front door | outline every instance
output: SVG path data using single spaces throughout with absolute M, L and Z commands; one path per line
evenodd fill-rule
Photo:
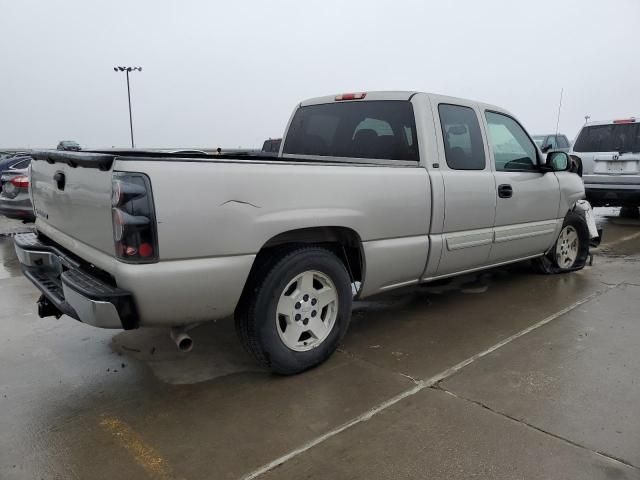
M 553 172 L 543 173 L 539 170 L 538 151 L 533 142 L 518 122 L 509 116 L 498 112 L 486 111 L 484 115 L 487 129 L 487 134 L 491 155 L 495 168 L 495 178 L 497 198 L 494 235 L 494 242 L 489 255 L 490 263 L 497 263 L 535 255 L 542 253 L 552 245 L 562 220 L 559 213 L 560 192 L 558 179 Z

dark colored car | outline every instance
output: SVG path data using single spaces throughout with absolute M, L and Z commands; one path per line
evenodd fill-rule
M 570 143 L 566 136 L 562 134 L 547 134 L 545 135 L 533 135 L 532 138 L 539 148 L 544 152 L 548 150 L 557 150 L 562 151 L 569 152 L 570 148 Z
M 0 172 L 0 215 L 4 215 L 9 218 L 27 221 L 34 221 L 35 217 L 29 191 L 29 160 L 24 160 L 15 166 L 22 166 L 25 168 L 13 168 Z M 25 167 L 24 162 L 27 162 Z
M 278 154 L 279 152 L 282 140 L 281 138 L 276 138 L 274 139 L 269 139 L 265 140 L 263 144 L 262 151 L 264 153 L 273 153 Z
M 23 152 L 17 153 L 0 154 L 0 172 L 11 169 L 16 168 L 24 168 L 30 164 L 31 158 L 28 154 Z M 21 163 L 26 161 L 26 164 Z
M 59 142 L 57 146 L 57 150 L 74 151 L 81 151 L 81 147 L 80 146 L 77 142 L 69 140 L 64 140 Z

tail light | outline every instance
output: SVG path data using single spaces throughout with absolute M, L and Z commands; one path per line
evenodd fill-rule
M 20 192 L 20 189 L 29 189 L 29 178 L 26 176 L 20 175 L 22 176 L 13 177 L 9 175 L 5 175 L 0 178 L 0 191 L 3 197 L 11 199 L 15 198 Z
M 29 180 L 28 176 L 18 176 L 13 178 L 9 181 L 17 188 L 29 188 Z
M 156 221 L 150 182 L 147 176 L 141 173 L 115 172 L 112 181 L 112 212 L 113 232 L 116 256 L 123 261 L 138 263 L 150 263 L 158 260 L 158 251 Z

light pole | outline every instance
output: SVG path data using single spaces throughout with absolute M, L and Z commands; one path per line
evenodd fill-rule
M 132 120 L 131 98 L 130 94 L 130 90 L 129 73 L 133 71 L 142 71 L 142 67 L 126 67 L 118 66 L 114 67 L 114 71 L 118 72 L 118 71 L 127 73 L 126 74 L 127 89 L 130 123 L 131 145 L 132 148 L 135 148 L 133 133 Z

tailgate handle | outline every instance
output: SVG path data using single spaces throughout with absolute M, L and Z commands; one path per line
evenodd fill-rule
M 57 172 L 53 177 L 53 178 L 56 183 L 59 190 L 64 190 L 65 186 L 65 182 L 66 178 L 65 179 L 65 174 L 61 172 Z

